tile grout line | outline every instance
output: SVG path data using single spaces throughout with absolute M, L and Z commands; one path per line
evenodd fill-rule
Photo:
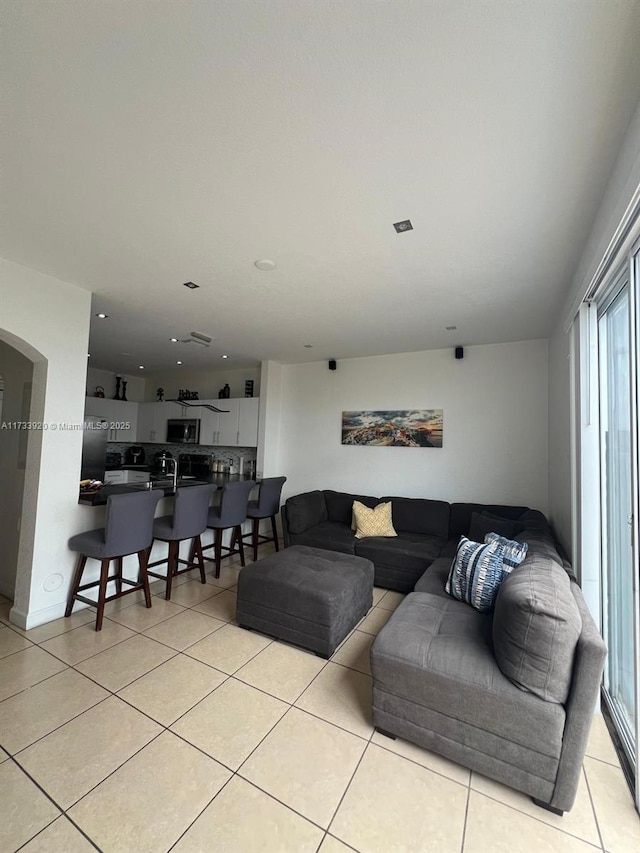
M 375 731 L 375 727 L 368 740 L 343 792 L 328 824 L 326 832 L 328 834 L 337 815 L 348 792 L 355 776 L 369 748 L 372 744 L 372 739 Z M 339 838 L 336 834 L 335 838 Z
M 591 789 L 586 769 L 583 762 L 582 771 L 585 781 L 594 818 L 600 841 L 602 851 L 605 851 L 604 841 L 602 835 L 600 824 Z
M 494 802 L 533 820 L 551 829 L 573 838 L 598 850 L 599 846 L 560 827 L 549 823 L 534 815 L 522 810 L 517 807 L 496 798 L 496 797 L 479 790 L 472 788 L 473 793 L 490 800 Z
M 460 853 L 464 853 L 464 849 L 466 838 L 466 834 L 469 810 L 471 793 L 471 774 L 469 777 L 469 783 L 467 791 L 467 795 L 465 809 L 461 842 Z
M 66 817 L 91 844 L 96 849 L 101 850 L 87 834 L 67 813 L 33 776 L 18 762 L 14 756 L 10 756 L 10 759 L 19 769 L 32 783 L 60 812 L 53 820 L 48 823 L 22 845 L 20 849 L 30 842 L 62 816 Z

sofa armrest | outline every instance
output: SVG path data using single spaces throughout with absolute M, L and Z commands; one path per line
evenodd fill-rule
M 582 629 L 576 648 L 570 693 L 565 706 L 566 712 L 566 721 L 561 754 L 553 797 L 550 805 L 562 811 L 570 810 L 574 802 L 593 718 L 593 714 L 599 693 L 607 650 L 606 646 L 588 609 L 580 588 L 577 583 L 572 582 L 571 587 L 582 618 Z
M 288 498 L 281 510 L 281 515 L 285 547 L 289 546 L 293 541 L 292 537 L 326 521 L 328 516 L 324 494 L 320 491 L 313 491 Z

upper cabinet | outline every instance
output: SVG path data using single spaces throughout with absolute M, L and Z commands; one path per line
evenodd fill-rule
M 167 420 L 184 417 L 200 419 L 200 445 L 224 447 L 258 447 L 258 433 L 259 397 L 202 400 L 197 402 L 214 406 L 223 411 L 215 412 L 201 406 L 181 407 L 170 402 L 142 403 L 120 401 L 103 398 L 86 397 L 85 415 L 100 417 L 109 422 L 108 441 L 133 444 L 138 443 L 166 444 Z
M 135 444 L 137 437 L 138 403 L 132 402 L 93 397 L 87 397 L 85 403 L 85 416 L 92 416 L 102 418 L 108 422 L 108 441 Z
M 251 398 L 240 398 L 239 403 L 239 413 L 238 436 L 237 445 L 247 447 L 255 447 L 258 443 L 259 397 Z
M 256 447 L 258 440 L 258 420 L 259 398 L 228 398 L 222 399 L 203 400 L 199 402 L 214 406 L 223 411 L 213 412 L 205 408 L 201 408 L 196 416 L 201 419 L 200 438 L 200 444 L 227 447 L 239 446 Z
M 157 443 L 162 444 L 166 443 L 167 419 L 179 417 L 178 407 L 167 402 L 138 403 L 138 418 L 137 441 L 143 443 Z

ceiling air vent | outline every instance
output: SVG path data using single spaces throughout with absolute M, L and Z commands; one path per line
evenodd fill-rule
M 397 233 L 400 233 L 408 231 L 413 230 L 412 222 L 408 219 L 406 220 L 394 223 L 394 227 Z

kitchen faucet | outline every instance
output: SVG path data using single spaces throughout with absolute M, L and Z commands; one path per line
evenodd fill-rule
M 167 463 L 173 463 L 173 467 L 171 475 L 173 486 L 174 493 L 177 489 L 177 484 L 178 470 L 177 459 L 168 457 L 165 461 Z

